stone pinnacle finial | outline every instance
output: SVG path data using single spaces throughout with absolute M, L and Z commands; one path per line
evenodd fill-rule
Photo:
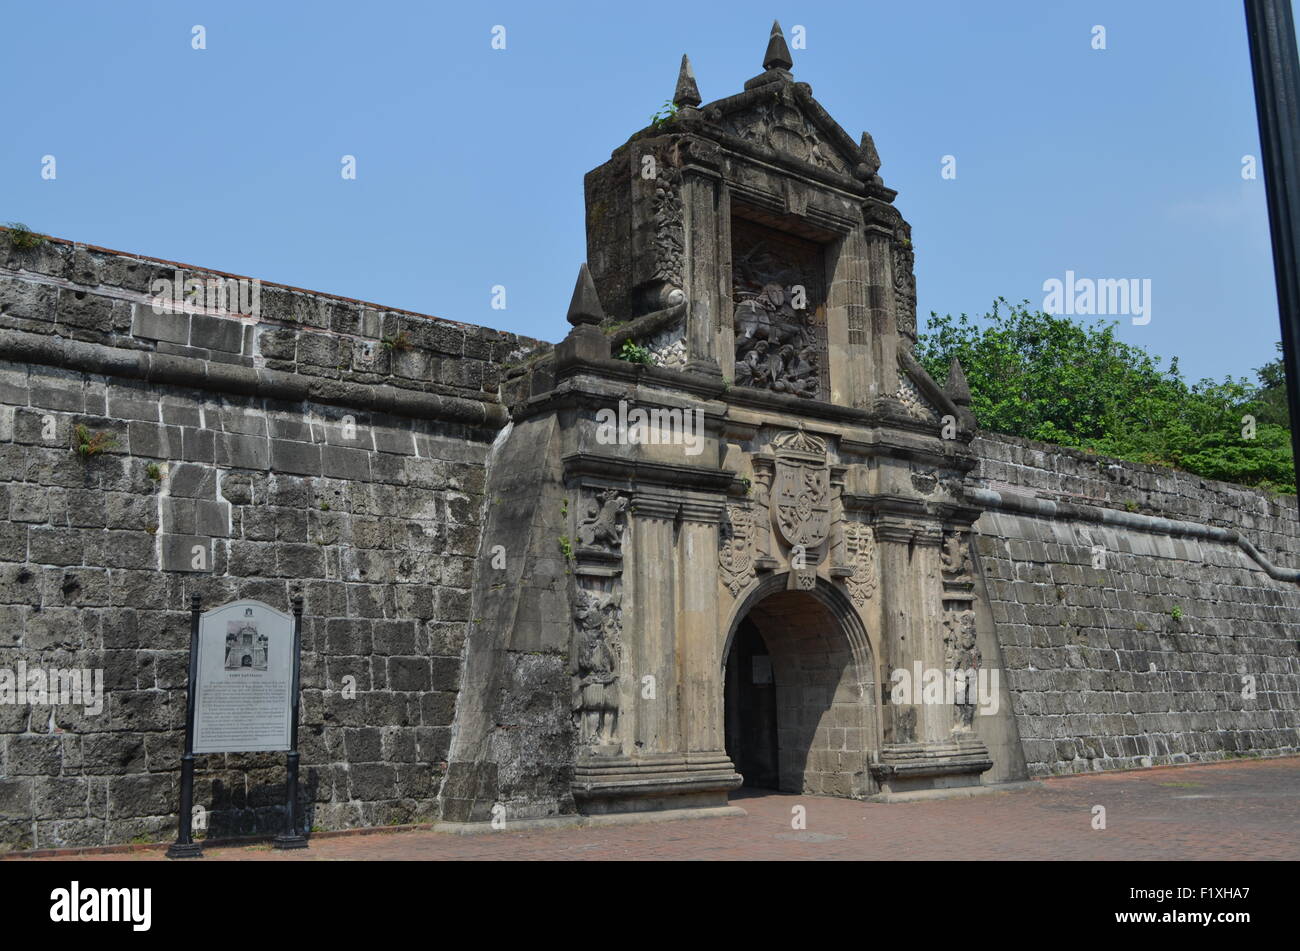
M 954 356 L 950 364 L 945 391 L 955 405 L 962 407 L 969 406 L 971 402 L 971 393 L 962 367 L 958 358 Z
M 673 103 L 679 108 L 686 107 L 698 107 L 702 101 L 690 61 L 685 53 L 682 59 L 673 99 Z
M 867 166 L 870 173 L 873 174 L 877 173 L 881 165 L 880 158 L 872 137 L 868 132 L 863 131 L 860 142 L 860 149 L 863 159 L 863 163 Z
M 568 322 L 575 326 L 601 323 L 605 317 L 592 276 L 585 261 L 581 266 L 567 315 Z
M 776 68 L 790 70 L 794 65 L 779 22 L 774 20 L 763 64 L 764 69 L 772 69 Z

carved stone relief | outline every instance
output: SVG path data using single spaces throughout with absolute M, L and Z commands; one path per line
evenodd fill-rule
M 854 522 L 847 522 L 844 526 L 844 541 L 847 552 L 849 565 L 854 572 L 845 579 L 851 600 L 859 607 L 866 603 L 874 594 L 876 587 L 876 552 L 874 534 L 868 526 Z
M 754 513 L 750 508 L 740 505 L 728 505 L 721 527 L 721 545 L 719 553 L 719 563 L 723 583 L 734 597 L 755 577 L 754 553 Z
M 916 284 L 914 271 L 915 255 L 911 240 L 911 226 L 900 218 L 897 222 L 892 244 L 892 264 L 894 300 L 897 331 L 914 343 L 916 338 Z
M 679 326 L 669 328 L 645 340 L 645 345 L 649 350 L 651 360 L 655 365 L 670 369 L 683 369 L 686 364 L 687 353 L 685 336 L 683 328 Z
M 651 306 L 668 307 L 681 303 L 685 299 L 684 292 L 684 205 L 681 195 L 682 176 L 671 155 L 661 154 L 657 158 L 651 209 L 654 226 L 654 265 L 652 273 L 655 296 Z
M 828 392 L 823 261 L 818 245 L 738 218 L 733 223 L 733 326 L 735 333 L 735 385 L 810 398 L 825 398 Z
M 590 751 L 600 754 L 618 753 L 619 674 L 622 655 L 621 633 L 622 629 L 622 548 L 628 499 L 616 489 L 597 490 L 587 499 L 586 510 L 577 528 L 578 546 L 573 559 L 573 582 L 570 595 L 574 622 L 576 691 L 575 708 L 578 712 L 580 739 Z
M 745 141 L 754 143 L 784 156 L 800 160 L 818 168 L 847 175 L 849 171 L 848 165 L 835 148 L 826 141 L 821 131 L 808 120 L 802 110 L 788 102 L 779 99 L 763 102 L 752 108 L 726 117 L 723 122 L 723 129 Z
M 830 473 L 825 456 L 826 442 L 801 430 L 779 434 L 772 442 L 776 455 L 773 484 L 771 491 L 771 505 L 774 523 L 782 539 L 788 544 L 801 546 L 806 550 L 819 546 L 828 538 L 831 526 L 831 496 Z
M 965 533 L 950 529 L 944 533 L 940 554 L 941 568 L 945 582 L 963 583 L 972 582 L 972 566 L 969 549 Z
M 621 547 L 625 515 L 629 501 L 615 489 L 609 489 L 596 495 L 591 502 L 588 512 L 578 529 L 579 540 L 582 547 L 617 553 Z
M 921 468 L 913 465 L 910 477 L 913 489 L 923 495 L 931 495 L 940 487 L 940 481 L 937 471 L 932 468 Z
M 982 658 L 977 642 L 976 616 L 972 610 L 948 611 L 944 621 L 944 637 L 945 663 L 950 676 L 960 677 L 954 699 L 955 713 L 954 731 L 971 729 L 978 702 L 977 691 L 977 674 Z
M 930 419 L 940 415 L 937 410 L 918 389 L 912 379 L 900 367 L 899 374 L 899 386 L 897 397 L 909 413 L 917 417 Z
M 586 746 L 598 749 L 611 749 L 617 745 L 619 705 L 618 687 L 622 655 L 621 633 L 622 629 L 621 592 L 589 591 L 578 588 L 573 611 L 577 640 L 577 709 L 579 714 L 581 739 Z

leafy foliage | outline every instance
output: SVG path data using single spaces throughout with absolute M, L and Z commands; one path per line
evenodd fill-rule
M 8 241 L 15 250 L 30 250 L 43 244 L 46 240 L 45 236 L 36 233 L 25 224 L 18 222 L 11 222 L 6 224 Z
M 1258 382 L 1228 377 L 1189 384 L 1180 374 L 1176 357 L 1165 370 L 1161 358 L 1115 338 L 1116 324 L 1099 321 L 1090 326 L 1029 309 L 1028 301 L 1014 306 L 1001 297 L 978 323 L 964 314 L 959 317 L 932 315 L 925 333 L 918 338 L 917 357 L 931 374 L 942 381 L 954 356 L 960 360 L 972 394 L 972 407 L 981 428 L 1094 452 L 1134 462 L 1170 466 L 1215 479 L 1294 493 L 1296 484 L 1282 366 L 1280 358 L 1257 370 Z M 1247 419 L 1254 417 L 1253 439 Z
M 679 109 L 671 100 L 667 100 L 660 109 L 651 116 L 650 123 L 651 127 L 658 129 L 666 125 L 674 119 Z
M 622 346 L 617 358 L 635 364 L 649 365 L 653 363 L 649 347 L 637 345 L 629 337 Z
M 406 351 L 412 349 L 412 344 L 406 330 L 400 330 L 396 334 L 385 336 L 381 338 L 381 345 L 383 349 L 389 352 L 397 352 Z
M 88 458 L 98 455 L 118 445 L 116 437 L 109 433 L 103 432 L 92 432 L 85 425 L 79 424 L 74 427 L 73 434 L 74 441 L 73 450 L 83 457 Z

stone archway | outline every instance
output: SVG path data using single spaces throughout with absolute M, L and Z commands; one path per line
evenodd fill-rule
M 733 619 L 724 650 L 724 726 L 728 754 L 747 784 L 790 792 L 861 798 L 876 792 L 869 767 L 880 749 L 878 690 L 871 648 L 860 620 L 840 591 L 822 580 L 813 591 L 785 590 L 785 575 L 770 578 L 747 598 Z

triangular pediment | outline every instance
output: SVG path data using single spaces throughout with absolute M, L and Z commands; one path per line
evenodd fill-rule
M 812 97 L 808 86 L 779 79 L 703 106 L 701 110 L 707 126 L 721 133 L 723 144 L 729 139 L 736 140 L 775 158 L 806 165 L 847 177 L 860 177 L 865 164 L 871 175 L 875 174 L 880 161 L 872 155 L 867 155 Z

